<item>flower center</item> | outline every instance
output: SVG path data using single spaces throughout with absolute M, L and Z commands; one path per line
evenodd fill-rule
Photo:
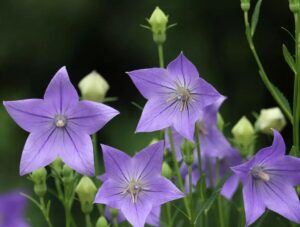
M 182 86 L 180 86 L 176 84 L 176 90 L 172 93 L 171 97 L 166 101 L 169 102 L 179 102 L 179 107 L 180 111 L 182 111 L 187 107 L 188 103 L 192 100 L 192 96 L 191 93 L 189 89 Z
M 124 194 L 129 194 L 131 197 L 133 203 L 136 203 L 138 199 L 138 194 L 139 196 L 140 192 L 144 190 L 143 185 L 140 181 L 133 179 L 132 179 L 127 186 L 124 191 Z
M 59 114 L 55 116 L 54 122 L 56 127 L 59 128 L 64 128 L 67 124 L 67 117 L 63 115 Z
M 265 182 L 268 182 L 270 179 L 270 175 L 266 172 L 264 168 L 260 166 L 255 166 L 251 169 L 251 173 L 255 180 L 256 179 L 261 180 Z

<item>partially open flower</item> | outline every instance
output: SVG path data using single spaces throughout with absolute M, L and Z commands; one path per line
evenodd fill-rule
M 280 132 L 285 126 L 286 125 L 286 121 L 284 116 L 280 109 L 277 107 L 273 107 L 275 108 L 263 109 L 262 109 L 258 118 L 255 124 L 255 126 L 256 130 L 266 134 L 272 135 L 273 134 L 271 128 L 275 129 Z
M 87 75 L 79 82 L 78 86 L 81 92 L 82 96 L 83 99 L 93 101 L 99 102 L 103 102 L 105 98 L 106 94 L 109 89 L 109 85 L 105 79 L 96 71 L 93 71 Z

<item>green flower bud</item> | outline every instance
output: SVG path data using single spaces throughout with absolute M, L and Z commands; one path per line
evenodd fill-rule
M 223 131 L 224 127 L 224 120 L 221 114 L 218 112 L 217 115 L 217 126 L 219 129 L 219 130 Z
M 163 162 L 162 167 L 162 175 L 165 177 L 170 179 L 172 176 L 172 170 L 170 166 L 169 166 L 167 162 Z
M 97 189 L 94 183 L 89 177 L 85 176 L 83 176 L 79 182 L 75 190 L 79 198 L 79 200 L 81 204 L 81 208 L 84 214 L 85 213 L 90 213 L 93 209 L 93 203 L 97 190 Z
M 183 157 L 184 162 L 185 162 L 187 166 L 188 164 L 188 166 L 193 164 L 194 160 L 194 154 L 193 154 L 195 147 L 194 143 L 191 142 L 187 140 L 183 140 L 185 141 L 182 144 L 181 149 Z
M 51 165 L 51 167 L 55 172 L 56 173 L 59 175 L 62 173 L 63 167 L 64 164 L 60 158 L 57 158 Z
M 46 194 L 47 190 L 46 180 L 47 176 L 47 170 L 45 168 L 41 168 L 31 173 L 31 179 L 34 183 L 34 191 L 37 196 L 42 197 Z
M 250 0 L 241 0 L 241 9 L 244 11 L 249 11 L 250 7 Z
M 99 102 L 103 102 L 105 98 L 106 94 L 109 89 L 109 85 L 105 79 L 97 72 L 93 71 L 87 75 L 79 82 L 78 86 L 81 92 L 82 96 L 83 99 L 88 100 Z
M 255 126 L 256 130 L 266 134 L 272 135 L 273 133 L 271 129 L 271 128 L 275 129 L 280 132 L 286 125 L 286 120 L 283 114 L 279 108 L 277 107 L 273 107 L 275 108 L 263 109 L 262 109 L 258 118 L 255 124 Z
M 96 227 L 108 227 L 109 226 L 107 221 L 105 217 L 104 216 L 100 216 L 97 221 L 96 223 Z
M 238 144 L 246 147 L 250 145 L 251 145 L 254 140 L 255 136 L 255 132 L 253 127 L 250 121 L 244 116 L 236 123 L 236 124 L 232 129 L 232 131 L 231 131 L 234 137 L 234 141 Z
M 35 184 L 34 186 L 34 190 L 35 194 L 39 197 L 44 197 L 47 191 L 47 187 L 46 183 L 44 184 Z
M 68 165 L 64 164 L 62 172 L 63 176 L 63 180 L 65 183 L 69 183 L 73 181 L 74 177 L 74 173 L 73 169 L 71 169 Z
M 166 39 L 166 33 L 168 20 L 168 16 L 158 7 L 156 7 L 151 16 L 148 20 L 149 25 L 150 24 L 152 32 L 153 32 L 153 39 L 155 43 L 160 44 L 164 43 Z
M 113 208 L 109 208 L 110 214 L 111 212 L 112 217 L 118 217 L 119 213 L 118 209 Z
M 295 13 L 299 12 L 300 8 L 300 1 L 298 0 L 289 0 L 289 8 L 291 12 Z

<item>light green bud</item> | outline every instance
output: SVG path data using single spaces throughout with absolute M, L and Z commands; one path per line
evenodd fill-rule
M 250 7 L 250 0 L 241 0 L 241 9 L 244 11 L 249 11 Z
M 181 146 L 182 156 L 183 154 L 183 159 L 186 164 L 187 166 L 188 164 L 188 166 L 193 164 L 194 160 L 194 154 L 193 154 L 195 147 L 194 143 L 192 143 L 192 142 L 185 139 L 182 144 Z
M 234 137 L 234 141 L 238 144 L 246 147 L 250 145 L 254 140 L 255 136 L 255 133 L 254 128 L 249 120 L 244 116 L 235 124 L 235 125 L 232 129 L 232 131 L 231 131 Z
M 63 176 L 63 180 L 65 183 L 69 183 L 73 181 L 74 177 L 74 173 L 73 169 L 71 169 L 68 165 L 64 164 L 62 172 Z
M 149 25 L 150 24 L 152 32 L 153 32 L 153 39 L 155 43 L 161 44 L 165 42 L 166 38 L 166 33 L 168 20 L 168 16 L 158 7 L 157 6 L 148 20 Z
M 105 217 L 104 216 L 100 216 L 97 221 L 96 223 L 96 227 L 108 227 L 109 226 L 107 221 Z
M 94 183 L 89 177 L 85 176 L 83 176 L 79 182 L 75 190 L 79 198 L 79 200 L 81 204 L 81 208 L 84 214 L 85 213 L 90 213 L 93 209 L 93 203 L 97 190 L 97 189 Z
M 172 170 L 170 166 L 169 166 L 167 162 L 163 162 L 162 167 L 162 175 L 165 177 L 170 179 L 172 176 Z
M 47 190 L 46 180 L 47 176 L 47 170 L 45 168 L 41 168 L 31 173 L 31 178 L 34 183 L 34 191 L 37 196 L 42 197 L 46 194 Z
M 106 80 L 96 71 L 93 71 L 87 75 L 79 82 L 78 86 L 82 95 L 82 99 L 89 100 L 99 102 L 103 102 L 105 98 L 106 94 L 110 87 Z
M 158 142 L 159 142 L 159 140 L 155 138 L 151 140 L 149 144 L 150 145 L 154 144 Z
M 298 0 L 289 0 L 289 8 L 291 12 L 295 13 L 299 12 L 300 8 L 300 1 Z
M 55 172 L 59 175 L 62 173 L 63 167 L 64 164 L 60 158 L 57 158 L 53 163 L 52 161 L 51 167 L 54 171 L 55 169 Z
M 264 109 L 262 109 L 258 118 L 255 124 L 255 126 L 256 130 L 266 134 L 272 135 L 273 133 L 271 129 L 271 128 L 275 129 L 280 132 L 286 125 L 286 120 L 283 114 L 280 109 L 281 108 L 275 107 L 274 108 Z

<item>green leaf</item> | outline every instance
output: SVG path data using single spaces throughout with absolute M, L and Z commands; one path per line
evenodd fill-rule
M 278 96 L 282 103 L 285 107 L 289 114 L 292 116 L 292 113 L 290 105 L 288 100 L 278 88 L 272 84 L 273 87 Z
M 284 43 L 282 47 L 283 53 L 283 55 L 285 60 L 289 66 L 290 68 L 294 73 L 295 74 L 296 74 L 295 61 L 294 59 L 285 45 Z
M 263 0 L 258 0 L 255 7 L 254 11 L 252 15 L 251 22 L 251 35 L 253 38 L 256 28 L 257 24 L 259 19 L 260 9 L 262 1 Z

